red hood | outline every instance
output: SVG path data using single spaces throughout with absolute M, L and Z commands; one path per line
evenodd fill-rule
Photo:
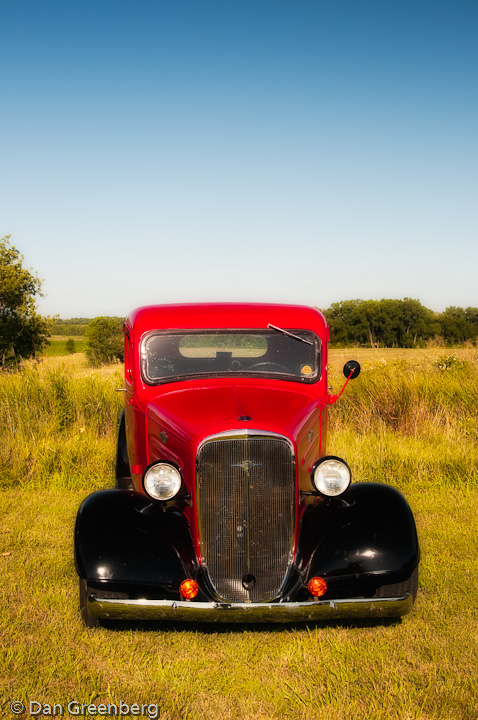
M 297 389 L 280 384 L 260 385 L 231 383 L 218 385 L 212 383 L 207 385 L 180 387 L 168 390 L 150 402 L 147 408 L 147 416 L 186 442 L 196 435 L 203 437 L 219 432 L 236 429 L 258 429 L 287 435 L 292 439 L 296 439 L 298 431 L 317 405 L 317 399 L 306 386 L 297 385 Z M 239 418 L 251 418 L 246 420 Z

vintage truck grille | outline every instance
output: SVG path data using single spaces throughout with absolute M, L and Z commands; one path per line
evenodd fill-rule
M 225 600 L 235 602 L 258 602 L 270 599 L 278 593 L 287 571 L 293 544 L 294 504 L 294 466 L 291 446 L 285 438 L 268 435 L 252 435 L 237 437 L 216 437 L 209 440 L 201 447 L 198 456 L 198 490 L 199 528 L 202 554 L 212 583 L 218 595 Z

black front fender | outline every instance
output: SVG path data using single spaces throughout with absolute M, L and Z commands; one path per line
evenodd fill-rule
M 419 547 L 414 519 L 410 508 L 404 497 L 390 486 L 372 483 L 358 483 L 351 486 L 345 494 L 338 498 L 321 498 L 313 505 L 308 507 L 303 514 L 298 546 L 297 562 L 301 574 L 305 581 L 314 576 L 321 576 L 328 579 L 358 580 L 367 576 L 376 578 L 375 585 L 401 582 L 409 578 L 419 561 Z
M 162 597 L 178 597 L 178 589 L 182 580 L 197 573 L 194 549 L 187 519 L 178 510 L 164 506 L 139 493 L 127 490 L 111 489 L 94 493 L 85 499 L 78 512 L 75 530 L 75 558 L 77 570 L 80 577 L 87 580 L 89 586 L 100 587 L 124 588 L 127 592 L 129 587 L 148 588 L 154 592 L 154 587 Z

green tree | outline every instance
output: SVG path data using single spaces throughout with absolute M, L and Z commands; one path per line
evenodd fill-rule
M 51 320 L 38 314 L 36 310 L 36 296 L 41 296 L 41 282 L 39 278 L 23 267 L 23 257 L 20 253 L 9 241 L 10 236 L 5 236 L 0 241 L 0 367 L 4 368 L 17 364 L 21 359 L 36 357 L 47 343 L 50 334 Z
M 359 299 L 333 303 L 329 309 L 323 312 L 330 326 L 331 338 L 332 342 L 338 344 L 367 344 L 369 336 L 369 327 L 365 312 L 364 301 Z
M 414 347 L 418 344 L 422 344 L 429 338 L 440 333 L 440 323 L 434 313 L 425 307 L 417 300 L 406 298 L 402 300 L 389 299 L 375 300 L 351 300 L 333 304 L 324 313 L 330 326 L 332 344 L 356 344 L 368 346 L 397 347 Z
M 74 339 L 70 338 L 69 338 L 66 343 L 66 349 L 67 353 L 72 354 L 76 353 L 76 347 Z
M 468 325 L 469 338 L 476 342 L 478 338 L 478 308 L 468 307 L 465 311 L 466 320 Z
M 123 319 L 112 317 L 97 317 L 89 323 L 85 333 L 86 347 L 86 355 L 90 364 L 96 366 L 118 360 L 124 361 Z
M 405 298 L 400 304 L 400 331 L 398 335 L 398 345 L 402 347 L 414 347 L 418 344 L 424 344 L 425 341 L 440 334 L 440 325 L 434 312 L 421 304 L 417 299 Z
M 473 308 L 469 308 L 465 310 L 461 307 L 450 306 L 446 308 L 445 312 L 441 314 L 440 319 L 442 334 L 446 342 L 451 345 L 456 344 L 460 344 L 474 337 L 474 328 L 472 320 L 473 316 Z

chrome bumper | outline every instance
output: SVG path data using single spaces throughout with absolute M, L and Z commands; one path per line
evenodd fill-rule
M 321 620 L 400 617 L 411 611 L 414 597 L 410 594 L 402 597 L 390 598 L 370 598 L 282 603 L 235 603 L 231 604 L 214 602 L 175 601 L 136 599 L 94 599 L 91 595 L 87 601 L 87 609 L 92 616 L 102 619 L 131 620 L 161 620 L 176 621 L 246 623 L 265 622 L 299 622 Z

